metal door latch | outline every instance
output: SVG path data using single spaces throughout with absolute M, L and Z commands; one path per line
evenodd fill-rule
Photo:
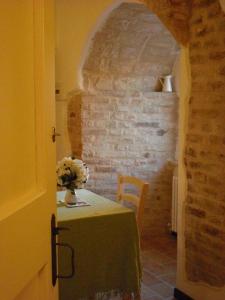
M 57 133 L 55 127 L 52 127 L 52 140 L 54 144 L 55 141 L 57 136 L 61 136 L 61 134 Z

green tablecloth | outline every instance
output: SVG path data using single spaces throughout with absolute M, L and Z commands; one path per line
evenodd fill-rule
M 94 296 L 101 293 L 105 295 L 115 293 L 131 293 L 135 294 L 139 292 L 141 272 L 139 252 L 139 241 L 135 215 L 133 211 L 105 198 L 83 189 L 78 191 L 79 198 L 88 202 L 90 206 L 70 208 L 63 206 L 58 207 L 58 225 L 67 227 L 71 230 L 60 232 L 59 238 L 59 242 L 69 243 L 75 249 L 75 276 L 71 279 L 59 279 L 59 290 L 60 300 L 72 300 Z M 59 253 L 59 274 L 70 273 L 70 258 L 68 252 L 60 248 Z M 57 192 L 58 199 L 63 199 L 65 192 Z

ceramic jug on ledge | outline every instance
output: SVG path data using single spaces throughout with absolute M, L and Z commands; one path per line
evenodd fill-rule
M 165 75 L 167 76 L 163 76 L 159 79 L 161 84 L 162 84 L 162 92 L 173 92 L 172 81 L 172 77 L 174 76 L 170 75 Z

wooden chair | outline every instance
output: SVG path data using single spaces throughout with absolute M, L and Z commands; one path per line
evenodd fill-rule
M 118 183 L 117 200 L 120 202 L 124 201 L 131 204 L 136 207 L 136 216 L 139 233 L 141 233 L 142 223 L 144 208 L 144 198 L 148 191 L 149 184 L 142 180 L 138 178 L 130 176 L 118 175 Z M 137 189 L 138 194 L 136 195 L 125 190 L 126 186 L 133 187 Z

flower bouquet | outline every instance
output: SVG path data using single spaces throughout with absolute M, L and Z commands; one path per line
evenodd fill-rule
M 57 173 L 57 182 L 58 186 L 65 187 L 66 189 L 65 202 L 68 204 L 73 204 L 77 203 L 77 198 L 76 194 L 75 189 L 79 189 L 84 187 L 84 185 L 87 181 L 89 176 L 89 172 L 88 168 L 84 162 L 82 160 L 76 159 L 72 157 L 65 157 L 60 161 L 58 162 L 56 171 Z

